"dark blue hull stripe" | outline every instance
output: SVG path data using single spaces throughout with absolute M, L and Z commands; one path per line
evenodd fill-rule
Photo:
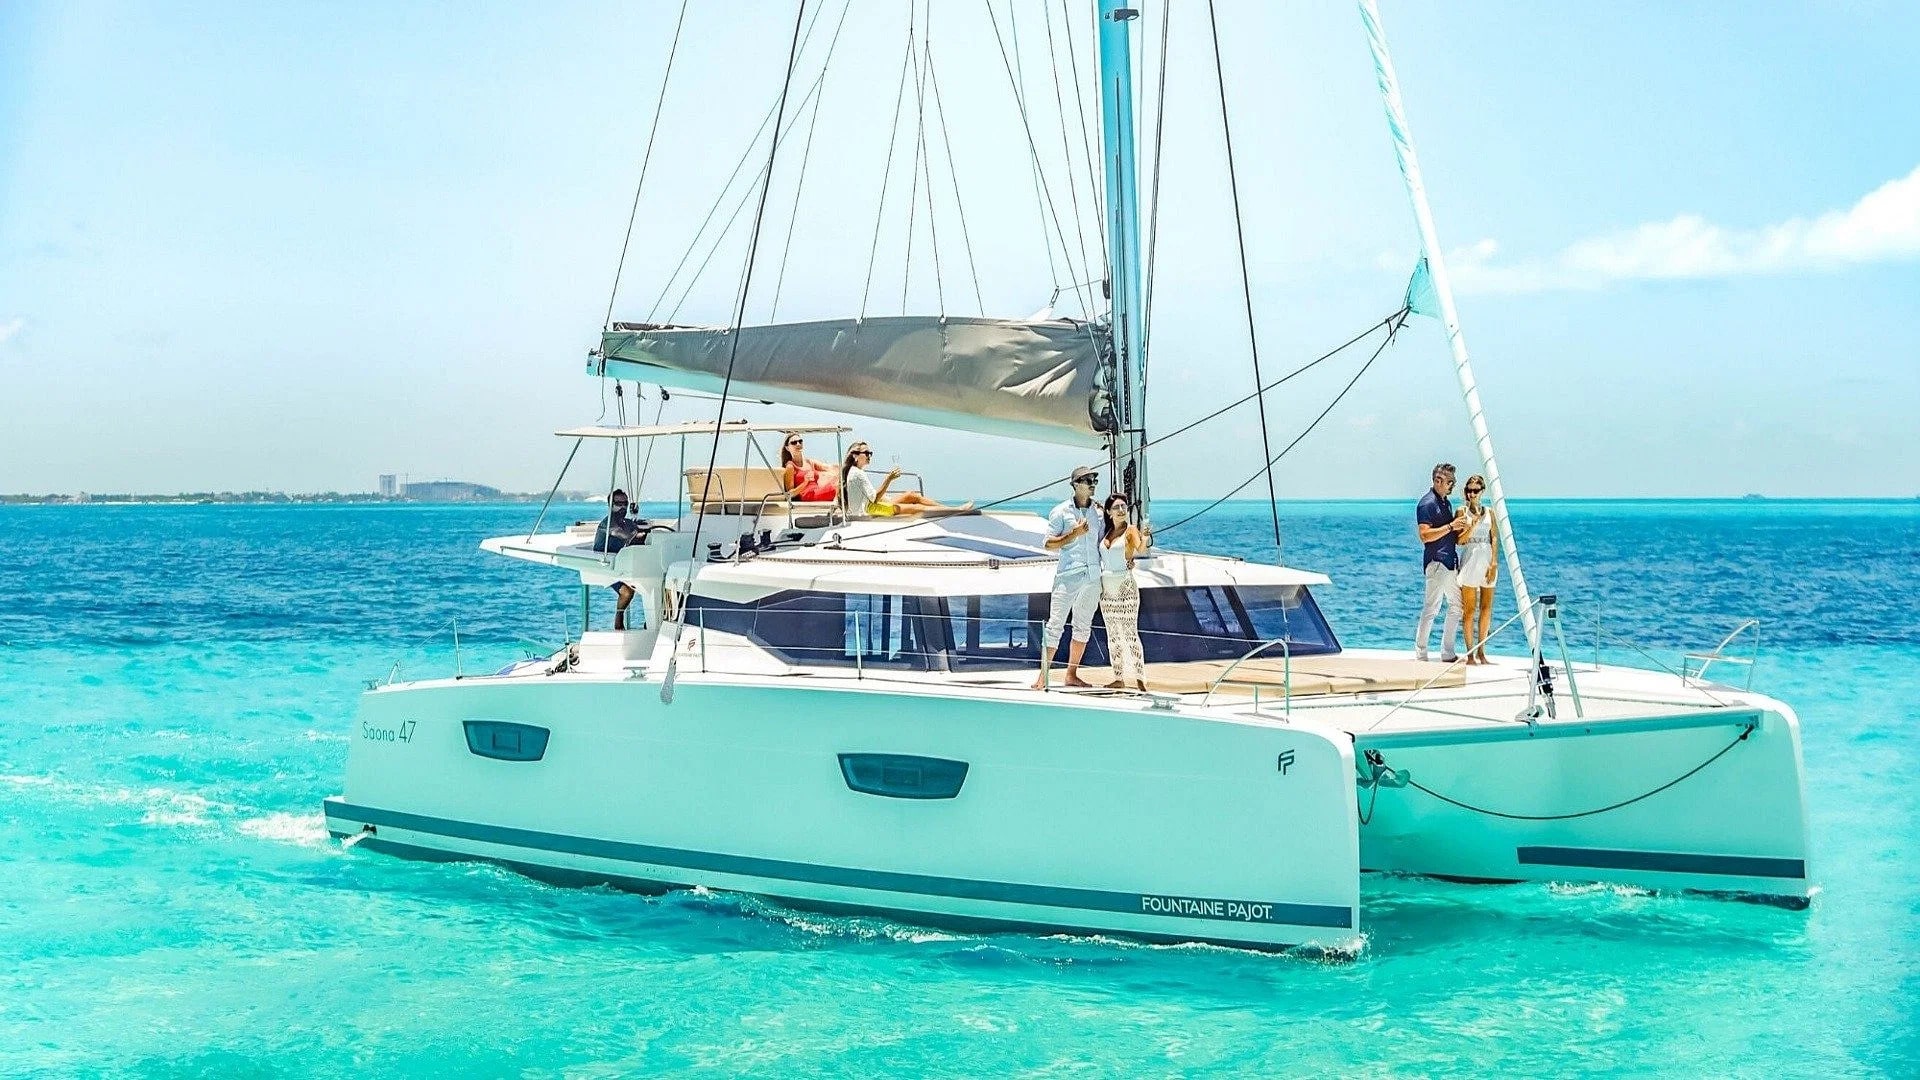
M 1517 861 L 1524 865 L 1537 865 L 1783 879 L 1805 879 L 1805 860 L 1784 858 L 1542 846 L 1522 846 L 1517 849 Z
M 324 805 L 328 817 L 478 842 L 680 869 L 890 892 L 1039 906 L 1236 922 L 1352 929 L 1355 925 L 1355 910 L 1337 905 L 1246 901 L 1023 884 L 830 866 L 655 846 L 480 824 L 354 805 L 328 798 Z
M 866 903 L 822 901 L 792 898 L 768 898 L 788 909 L 839 915 L 868 916 L 971 933 L 1087 934 L 1086 926 L 1013 917 L 961 916 Z M 683 886 L 665 885 L 658 881 L 602 872 L 569 870 L 536 863 L 393 842 L 373 837 L 359 844 L 359 848 L 405 859 L 432 862 L 482 862 L 505 867 L 530 878 L 565 887 L 610 887 L 652 896 Z M 1304 946 L 1295 942 L 1261 941 L 1193 933 L 1174 934 L 1135 930 L 1107 929 L 1100 933 L 1149 943 L 1168 944 L 1205 943 L 1258 951 L 1291 952 Z M 1319 954 L 1331 958 L 1347 958 L 1337 951 Z M 352 833 L 335 833 L 336 838 L 345 838 Z

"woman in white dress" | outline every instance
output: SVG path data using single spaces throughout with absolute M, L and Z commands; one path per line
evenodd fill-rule
M 1497 527 L 1491 511 L 1480 502 L 1486 483 L 1481 475 L 1473 475 L 1467 479 L 1464 490 L 1467 502 L 1458 531 L 1458 579 L 1465 640 L 1464 662 L 1468 664 L 1488 664 L 1483 647 L 1490 628 L 1497 569 L 1494 554 L 1497 549 Z
M 1108 649 L 1116 677 L 1107 687 L 1117 689 L 1132 686 L 1142 691 L 1148 690 L 1144 680 L 1144 653 L 1138 632 L 1140 596 L 1133 570 L 1134 559 L 1150 544 L 1148 535 L 1130 521 L 1130 503 L 1125 495 L 1117 492 L 1108 496 L 1103 509 L 1106 517 L 1104 533 L 1100 543 L 1101 587 L 1100 609 L 1105 624 Z

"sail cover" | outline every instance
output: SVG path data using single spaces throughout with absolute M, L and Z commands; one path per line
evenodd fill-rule
M 600 359 L 592 367 L 600 375 L 718 393 L 733 357 L 732 393 L 744 397 L 1011 437 L 1091 447 L 1104 445 L 1111 423 L 1103 374 L 1111 346 L 1104 326 L 1064 319 L 1041 321 L 903 315 L 731 328 L 618 323 L 603 335 Z

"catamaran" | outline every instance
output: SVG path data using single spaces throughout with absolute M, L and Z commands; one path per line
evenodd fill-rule
M 1567 650 L 1557 597 L 1529 593 L 1375 1 L 1359 4 L 1425 257 L 1388 336 L 1411 314 L 1432 314 L 1444 326 L 1497 519 L 1522 647 L 1481 667 L 1343 645 L 1313 596 L 1329 579 L 1308 569 L 1153 547 L 1137 561 L 1148 690 L 1032 689 L 1055 564 L 1040 515 L 1003 509 L 889 518 L 796 497 L 761 446 L 773 431 L 843 437 L 845 424 L 726 420 L 727 401 L 743 398 L 1098 449 L 1118 487 L 1147 509 L 1146 350 L 1133 92 L 1135 8 L 1096 0 L 1107 310 L 1083 319 L 895 316 L 747 326 L 743 301 L 727 326 L 608 322 L 588 363 L 592 376 L 721 395 L 713 420 L 593 425 L 559 432 L 574 445 L 613 445 L 615 463 L 678 444 L 684 485 L 675 509 L 611 552 L 592 522 L 484 540 L 485 551 L 577 574 L 583 595 L 620 581 L 639 594 L 626 630 L 582 630 L 564 649 L 489 674 L 375 684 L 362 699 L 341 794 L 323 803 L 329 832 L 365 848 L 418 859 L 494 861 L 546 880 L 654 890 L 690 886 L 755 894 L 795 908 L 874 914 L 921 924 L 1352 951 L 1363 939 L 1361 875 L 1372 870 L 1476 881 L 1593 881 L 1805 903 L 1812 894 L 1798 719 L 1785 703 L 1708 676 L 1742 663 L 1731 638 L 1667 671 L 1576 660 Z M 1097 623 L 1088 670 L 1098 686 L 1107 648 Z M 768 173 L 788 102 L 783 86 Z

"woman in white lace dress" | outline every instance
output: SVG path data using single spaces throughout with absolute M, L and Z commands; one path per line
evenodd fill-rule
M 1147 689 L 1144 679 L 1144 653 L 1138 632 L 1140 596 L 1133 570 L 1134 559 L 1146 549 L 1150 542 L 1148 535 L 1130 521 L 1130 500 L 1123 494 L 1116 492 L 1109 496 L 1103 507 L 1106 518 L 1104 534 L 1100 543 L 1101 565 L 1101 587 L 1100 610 L 1105 623 L 1108 649 L 1116 677 L 1108 688 L 1133 687 L 1142 691 Z
M 1473 475 L 1467 479 L 1464 490 L 1466 501 L 1458 534 L 1458 577 L 1465 644 L 1464 661 L 1468 664 L 1487 664 L 1484 645 L 1490 629 L 1497 568 L 1494 556 L 1497 549 L 1497 527 L 1491 511 L 1480 502 L 1486 483 L 1481 475 Z

